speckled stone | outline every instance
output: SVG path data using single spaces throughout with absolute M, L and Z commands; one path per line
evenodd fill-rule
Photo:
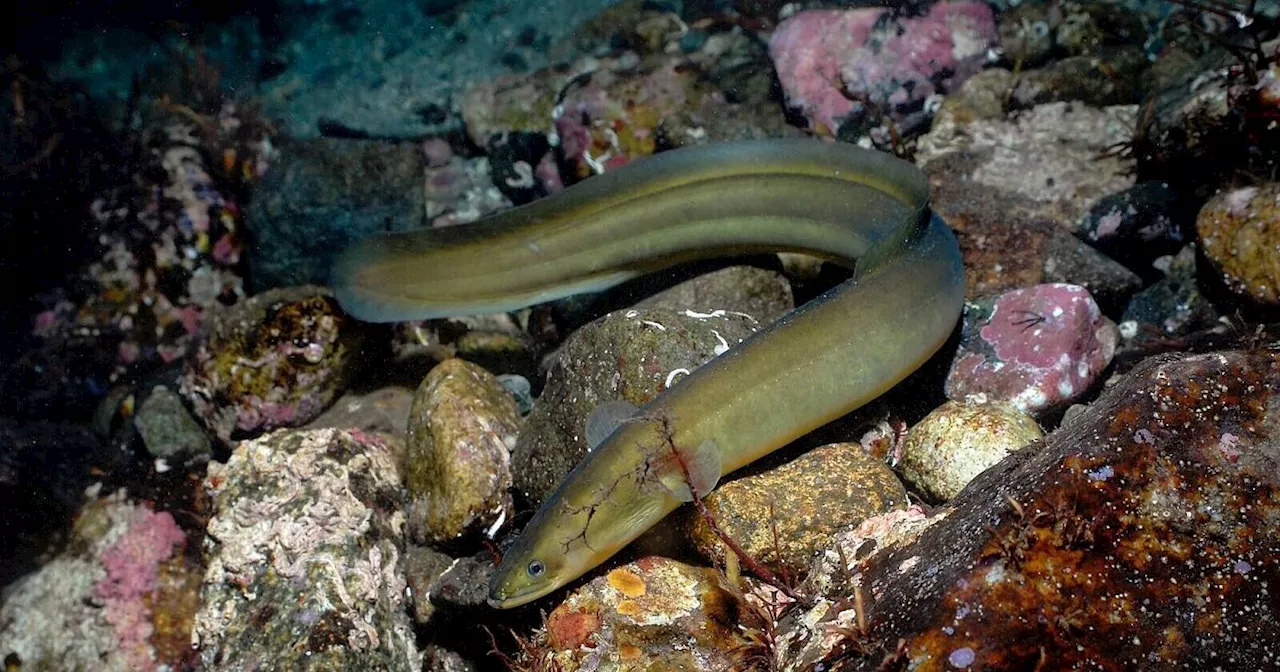
M 683 670 L 687 672 L 721 672 L 732 667 L 735 649 L 747 642 L 736 627 L 739 604 L 716 570 L 692 566 L 662 557 L 647 557 L 614 569 L 572 592 L 546 619 L 545 642 L 563 672 L 615 672 L 649 670 Z
M 935 500 L 945 501 L 955 496 L 976 476 L 1012 452 L 1041 437 L 1043 433 L 1035 421 L 1009 404 L 997 402 L 978 404 L 948 401 L 912 427 L 906 438 L 898 471 L 908 483 Z
M 141 403 L 133 420 L 147 450 L 153 457 L 196 464 L 208 461 L 212 447 L 208 436 L 183 405 L 181 398 L 167 386 L 156 385 Z
M 869 456 L 858 443 L 839 443 L 816 448 L 789 463 L 769 471 L 744 477 L 721 485 L 705 498 L 706 505 L 722 530 L 756 561 L 798 575 L 807 569 L 814 555 L 830 545 L 834 534 L 855 527 L 869 517 L 908 505 L 906 489 L 885 462 Z M 723 565 L 726 548 L 701 516 L 692 515 L 690 536 L 699 553 L 716 564 Z M 777 548 L 772 534 L 777 531 Z
M 1270 182 L 1223 192 L 1211 199 L 1200 211 L 1196 224 L 1203 251 L 1225 282 L 1234 292 L 1265 304 L 1280 305 L 1280 183 Z
M 415 539 L 441 542 L 500 525 L 511 519 L 511 452 L 521 423 L 515 400 L 497 378 L 480 367 L 460 359 L 449 359 L 434 368 L 419 386 L 409 413 L 405 483 L 411 497 L 410 528 Z

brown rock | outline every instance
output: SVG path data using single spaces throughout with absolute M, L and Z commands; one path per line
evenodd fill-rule
M 911 545 L 889 547 L 854 564 L 864 603 L 866 628 L 843 643 L 840 670 L 882 670 L 886 655 L 915 670 L 976 669 L 1159 669 L 1266 668 L 1280 659 L 1279 608 L 1270 589 L 1280 578 L 1277 541 L 1280 537 L 1280 473 L 1274 468 L 1280 457 L 1280 352 L 1273 349 L 1152 358 L 1139 366 L 1092 405 L 1041 442 L 1016 452 L 975 479 Z
M 964 258 L 968 298 L 974 298 L 1047 282 L 1064 282 L 1086 287 L 1106 311 L 1121 310 L 1130 296 L 1141 288 L 1143 282 L 1136 274 L 1092 248 L 1052 222 L 1038 215 L 1039 206 L 1029 199 L 991 189 L 967 178 L 965 172 L 968 161 L 963 152 L 937 158 L 929 167 L 933 208 L 956 234 Z
M 991 190 L 1016 195 L 1034 205 L 1037 218 L 1051 220 L 1069 231 L 1099 198 L 1133 185 L 1132 161 L 1116 156 L 1103 156 L 1110 147 L 1132 137 L 1138 109 L 1134 104 L 1095 108 L 1076 103 L 1059 102 L 1040 105 L 1022 113 L 1013 119 L 978 119 L 965 123 L 957 116 L 934 125 L 928 134 L 920 139 L 917 161 L 932 177 L 938 173 L 932 164 L 940 158 L 959 152 L 963 164 L 952 166 L 951 172 Z
M 708 312 L 715 309 L 747 313 L 767 325 L 795 307 L 791 287 L 786 278 L 777 272 L 749 266 L 733 266 L 696 277 L 678 284 L 635 304 L 636 308 L 702 309 Z
M 858 443 L 841 443 L 819 447 L 776 469 L 738 479 L 721 485 L 705 499 L 707 507 L 721 529 L 753 559 L 770 567 L 798 574 L 807 569 L 815 554 L 828 547 L 836 533 L 855 527 L 869 517 L 907 506 L 906 489 L 884 462 L 869 456 Z M 717 564 L 723 564 L 726 548 L 703 518 L 695 516 L 689 533 L 699 552 Z

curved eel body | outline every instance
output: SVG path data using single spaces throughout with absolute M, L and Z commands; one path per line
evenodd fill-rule
M 335 290 L 343 306 L 356 318 L 381 321 L 508 310 L 584 291 L 599 290 L 644 273 L 687 260 L 735 253 L 784 250 L 811 253 L 855 267 L 853 277 L 694 371 L 622 423 L 583 459 L 547 500 L 505 555 L 490 584 L 490 604 L 502 608 L 520 605 L 552 592 L 608 558 L 695 494 L 702 496 L 720 477 L 873 400 L 917 368 L 947 340 L 962 310 L 964 285 L 960 253 L 950 230 L 928 211 L 928 184 L 915 166 L 888 155 L 843 144 L 799 139 L 738 142 L 665 152 L 591 179 L 563 192 L 468 226 L 389 235 L 363 242 L 348 250 L 338 265 Z

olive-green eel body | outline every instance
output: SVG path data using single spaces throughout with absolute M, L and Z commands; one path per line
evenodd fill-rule
M 665 152 L 591 179 L 552 196 L 469 225 L 383 236 L 359 243 L 345 253 L 336 268 L 335 291 L 346 311 L 363 320 L 386 321 L 509 310 L 579 292 L 603 289 L 643 273 L 693 259 L 739 253 L 784 250 L 805 252 L 854 266 L 853 278 L 791 313 L 687 376 L 624 422 L 591 451 L 550 496 L 506 554 L 490 585 L 490 604 L 503 608 L 523 604 L 557 589 L 608 558 L 693 495 L 704 495 L 719 478 L 876 398 L 921 365 L 947 340 L 962 310 L 964 286 L 960 254 L 952 233 L 927 209 L 928 183 L 914 166 L 891 156 L 838 143 L 798 139 L 738 142 Z

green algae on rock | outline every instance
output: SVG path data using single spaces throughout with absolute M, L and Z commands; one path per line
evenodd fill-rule
M 405 481 L 410 497 L 409 525 L 414 538 L 434 542 L 452 541 L 468 533 L 487 530 L 490 537 L 512 517 L 510 448 L 514 447 L 521 420 L 514 400 L 499 380 L 483 368 L 460 359 L 449 359 L 432 369 L 417 389 L 409 416 Z

